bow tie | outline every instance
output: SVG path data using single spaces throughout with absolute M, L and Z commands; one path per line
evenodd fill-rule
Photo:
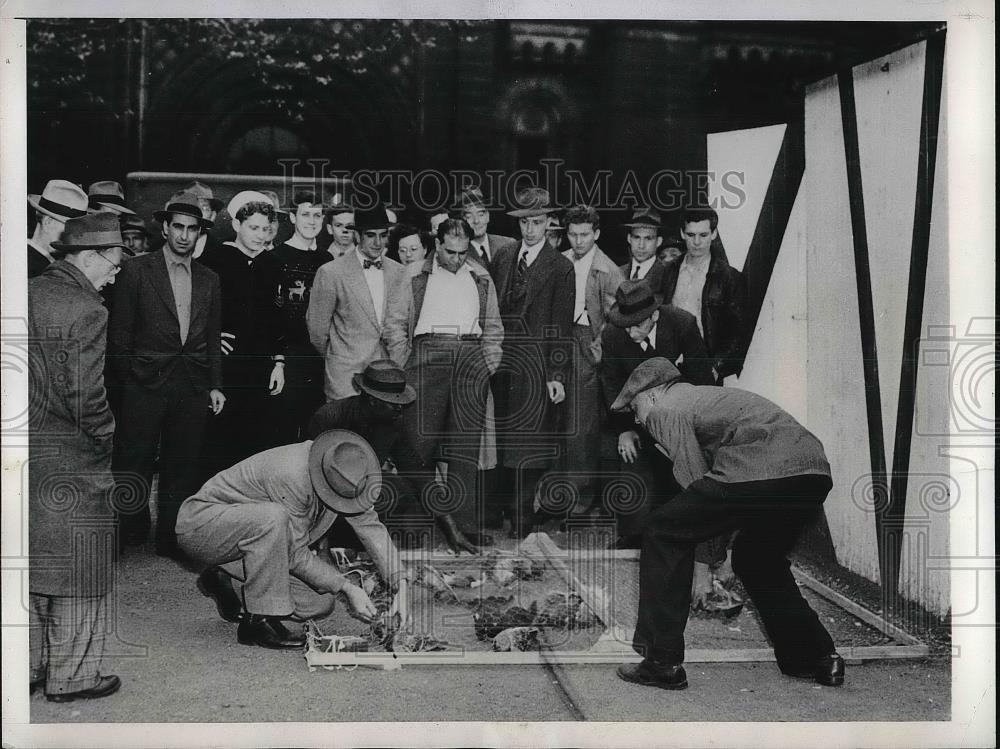
M 363 262 L 363 268 L 366 270 L 374 267 L 377 269 L 381 270 L 383 264 L 381 259 L 373 260 L 365 259 Z

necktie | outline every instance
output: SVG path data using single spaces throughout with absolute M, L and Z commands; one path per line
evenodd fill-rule
M 640 342 L 640 345 L 643 351 L 647 351 L 652 345 L 650 339 L 647 337 Z
M 369 269 L 373 267 L 380 270 L 382 269 L 382 259 L 373 260 L 365 259 L 363 263 L 363 267 L 365 270 Z
M 477 247 L 481 260 L 484 266 L 486 266 L 489 264 L 490 260 L 488 256 L 485 244 Z
M 639 277 L 639 266 L 637 263 L 634 267 L 634 269 L 630 280 L 637 280 Z
M 527 250 L 524 250 L 521 255 L 518 262 L 516 271 L 518 284 L 523 283 L 527 268 Z

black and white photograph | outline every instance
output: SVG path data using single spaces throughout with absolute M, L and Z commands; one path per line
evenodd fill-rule
M 475 746 L 995 746 L 995 7 L 983 2 L 888 3 L 841 9 L 816 2 L 602 5 L 590 3 L 267 4 L 8 3 L 0 10 L 2 274 L 3 744 L 10 747 Z

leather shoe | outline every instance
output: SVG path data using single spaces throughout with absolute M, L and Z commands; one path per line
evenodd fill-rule
M 70 702 L 80 699 L 93 699 L 108 696 L 118 691 L 121 685 L 119 677 L 111 675 L 101 677 L 97 685 L 91 688 L 75 692 L 63 693 L 47 694 L 46 698 L 49 702 L 62 703 Z
M 679 664 L 674 665 L 660 664 L 645 658 L 644 660 L 637 664 L 624 664 L 619 666 L 616 671 L 619 678 L 637 684 L 671 690 L 679 690 L 688 688 L 685 668 Z
M 242 605 L 231 584 L 229 576 L 217 566 L 207 568 L 198 576 L 197 585 L 200 592 L 205 596 L 213 599 L 220 617 L 229 622 L 239 622 L 242 618 Z
M 239 644 L 258 646 L 273 649 L 294 649 L 304 647 L 306 639 L 304 634 L 294 634 L 283 625 L 280 617 L 266 616 L 250 614 L 238 626 L 237 635 Z
M 819 659 L 813 667 L 795 668 L 781 668 L 784 674 L 797 678 L 812 678 L 818 683 L 825 686 L 842 686 L 845 678 L 845 664 L 843 658 L 838 653 L 833 653 Z

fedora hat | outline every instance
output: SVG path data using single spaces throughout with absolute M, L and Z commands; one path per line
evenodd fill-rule
M 101 250 L 119 247 L 130 256 L 134 254 L 124 243 L 121 235 L 119 215 L 109 211 L 105 211 L 72 218 L 67 220 L 60 240 L 51 242 L 53 248 L 65 253 L 71 253 L 86 250 Z
M 663 296 L 654 293 L 649 283 L 645 280 L 627 280 L 623 281 L 615 293 L 615 301 L 608 314 L 608 321 L 617 327 L 625 328 L 638 324 L 650 317 L 663 303 Z
M 260 191 L 247 190 L 237 193 L 229 202 L 226 210 L 231 218 L 235 219 L 238 212 L 242 208 L 248 203 L 255 202 L 260 202 L 274 206 L 277 203 L 271 199 L 268 195 Z
M 374 451 L 367 441 L 353 432 L 340 429 L 333 429 L 320 434 L 310 446 L 309 461 L 309 473 L 313 490 L 323 503 L 338 513 L 354 515 L 368 511 L 373 507 L 381 491 L 382 480 L 380 463 Z
M 276 213 L 288 215 L 288 211 L 283 208 L 276 192 L 271 190 L 262 190 L 261 193 L 268 197 L 269 200 L 274 206 Z
M 153 213 L 154 220 L 161 222 L 168 221 L 171 214 L 178 214 L 197 218 L 202 228 L 208 229 L 213 226 L 213 221 L 204 218 L 198 203 L 198 197 L 194 193 L 180 192 L 174 194 L 166 203 L 164 209 Z
M 549 192 L 545 188 L 529 187 L 519 192 L 516 197 L 516 208 L 506 212 L 510 216 L 519 218 L 546 215 L 558 209 L 551 204 Z
M 360 234 L 370 230 L 379 229 L 388 229 L 391 223 L 386 210 L 383 205 L 378 204 L 373 207 L 365 209 L 356 209 L 354 212 L 354 224 L 353 228 Z
M 620 412 L 626 410 L 638 394 L 653 387 L 665 384 L 671 384 L 681 379 L 680 371 L 667 359 L 660 356 L 647 360 L 640 364 L 631 374 L 619 394 L 609 409 L 613 412 Z
M 415 389 L 406 382 L 405 371 L 390 359 L 375 360 L 367 366 L 363 372 L 353 375 L 352 381 L 356 388 L 386 402 L 405 405 L 413 402 L 416 397 Z
M 482 190 L 478 188 L 465 188 L 461 192 L 451 208 L 452 212 L 460 213 L 472 209 L 488 209 Z
M 48 181 L 40 195 L 36 194 L 28 194 L 27 199 L 28 203 L 37 211 L 52 218 L 62 221 L 85 215 L 88 208 L 88 197 L 81 187 L 66 180 L 57 179 Z
M 88 198 L 90 210 L 101 211 L 106 210 L 120 214 L 129 214 L 134 215 L 135 212 L 128 208 L 125 204 L 124 192 L 120 184 L 114 181 L 99 181 L 91 184 L 88 190 Z
M 148 237 L 149 233 L 144 221 L 138 215 L 123 215 L 120 219 L 120 225 L 122 233 L 129 232 L 140 232 Z
M 641 207 L 634 211 L 630 221 L 622 225 L 627 228 L 634 228 L 638 227 L 653 228 L 659 231 L 662 229 L 662 218 L 660 212 L 654 208 L 648 207 Z
M 182 188 L 180 192 L 192 193 L 200 200 L 206 200 L 209 204 L 212 210 L 219 211 L 223 206 L 223 202 L 219 199 L 214 197 L 212 189 L 200 181 L 194 181 Z

